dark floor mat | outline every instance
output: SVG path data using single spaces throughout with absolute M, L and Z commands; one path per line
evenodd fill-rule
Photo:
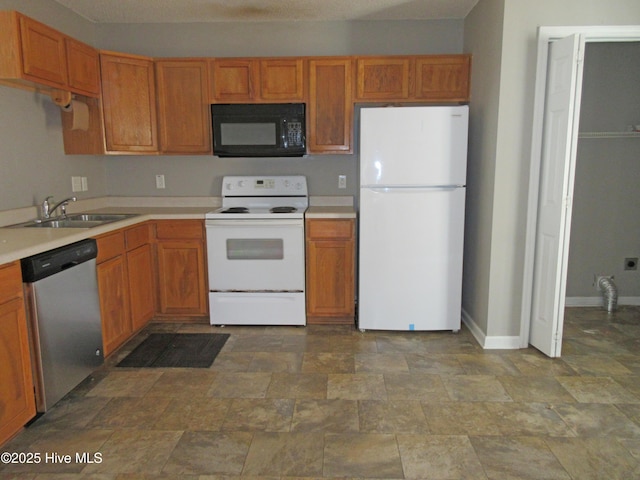
M 160 334 L 151 334 L 126 357 L 118 363 L 117 367 L 148 367 L 155 368 L 162 367 L 185 368 L 207 368 L 211 366 L 214 360 L 229 337 L 229 334 L 186 334 L 162 333 Z

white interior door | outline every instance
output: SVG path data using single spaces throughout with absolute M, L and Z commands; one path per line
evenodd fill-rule
M 530 344 L 550 357 L 560 356 L 564 313 L 567 267 L 571 214 L 571 201 L 573 194 L 578 126 L 584 52 L 584 36 L 574 35 L 551 43 L 549 49 L 541 161 L 541 171 L 533 282 L 533 292 L 530 331 Z

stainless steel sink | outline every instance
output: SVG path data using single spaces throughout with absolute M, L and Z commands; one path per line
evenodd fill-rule
M 9 226 L 12 228 L 90 228 L 129 218 L 136 216 L 136 214 L 86 214 L 75 214 L 64 217 L 60 217 L 49 219 L 39 220 L 34 220 Z
M 67 219 L 62 219 L 58 220 L 46 220 L 39 222 L 32 221 L 22 224 L 15 225 L 12 227 L 40 228 L 89 228 L 101 225 L 105 222 L 79 221 L 75 221 Z
M 121 220 L 135 216 L 134 214 L 96 214 L 83 213 L 79 214 L 67 215 L 66 220 L 77 222 L 101 222 L 99 223 L 111 222 Z

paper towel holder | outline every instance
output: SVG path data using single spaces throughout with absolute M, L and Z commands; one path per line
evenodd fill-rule
M 72 93 L 69 91 L 54 89 L 49 92 L 49 94 L 52 100 L 55 104 L 64 109 L 70 108 L 72 99 Z

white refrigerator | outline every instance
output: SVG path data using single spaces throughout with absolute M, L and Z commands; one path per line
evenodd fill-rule
M 360 172 L 358 276 L 358 325 L 360 329 L 421 331 L 436 330 L 459 330 L 461 323 L 461 299 L 468 128 L 468 106 L 409 106 L 399 107 L 362 108 L 360 130 Z

